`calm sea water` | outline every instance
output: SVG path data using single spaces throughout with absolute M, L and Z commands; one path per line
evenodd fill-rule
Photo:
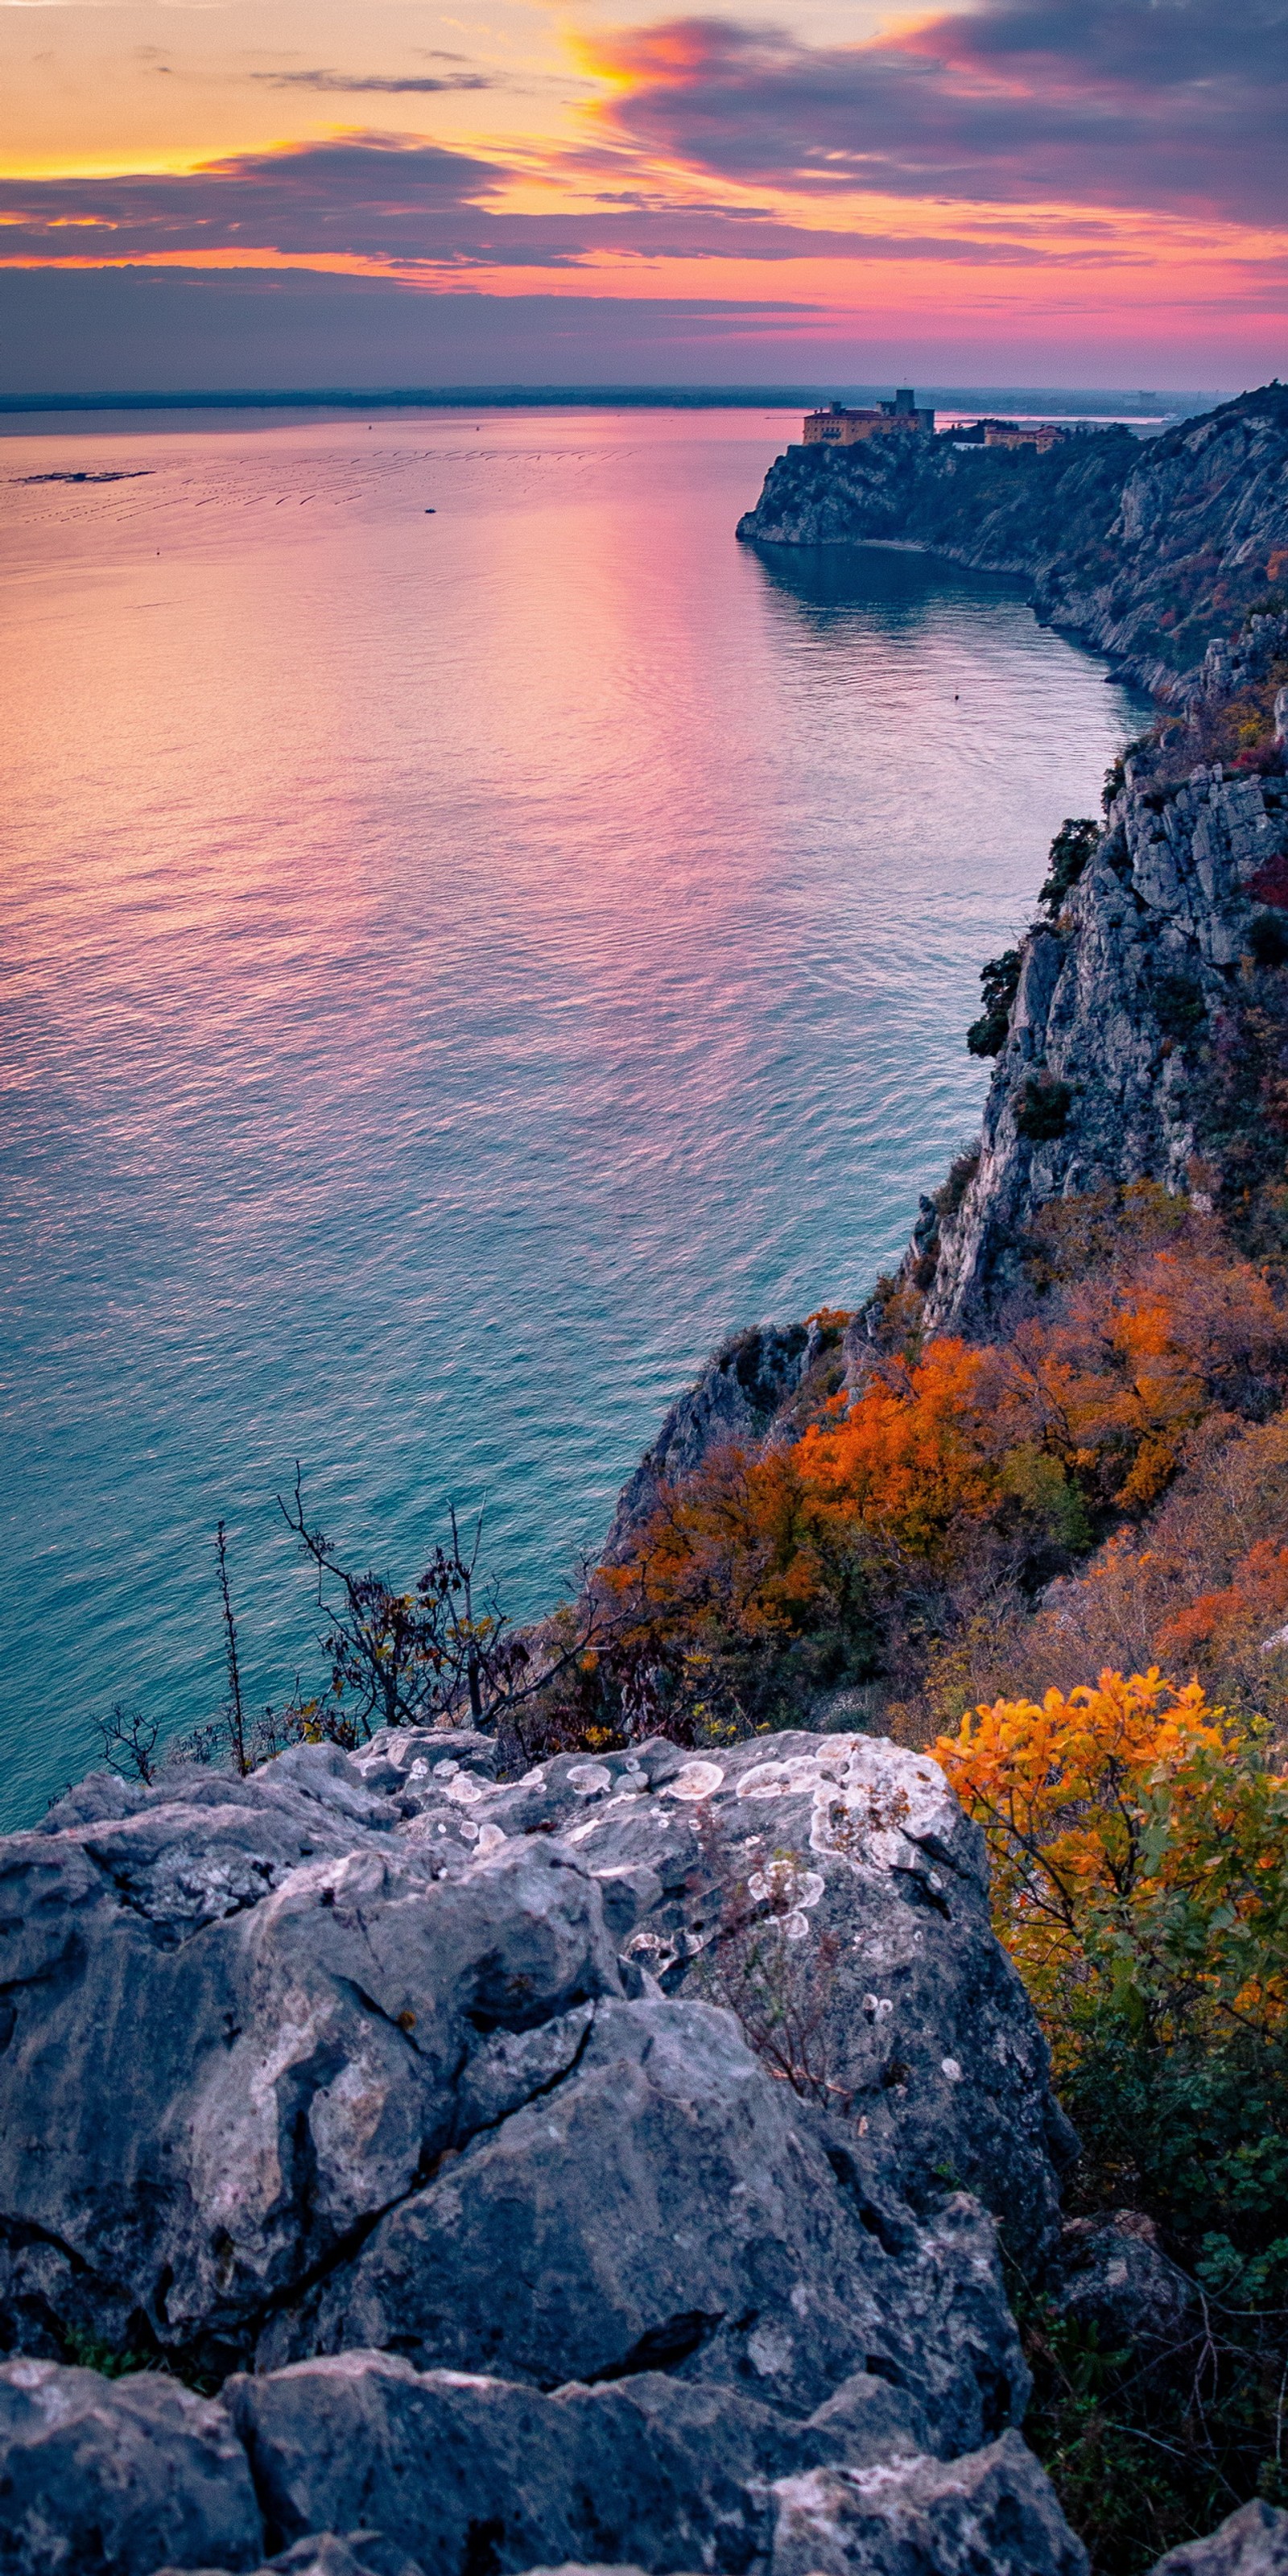
M 311 1501 L 354 1556 L 411 1579 L 441 1526 L 445 1500 L 488 1501 L 489 1559 L 519 1614 L 551 1600 L 672 1396 L 728 1327 L 856 1299 L 903 1246 L 917 1201 L 977 1119 L 985 1074 L 963 1051 L 979 967 L 1024 921 L 1060 818 L 1089 810 L 1132 711 L 1096 662 L 1035 625 L 1018 589 L 877 549 L 769 562 L 734 544 L 733 524 L 794 425 L 770 416 L 424 417 L 7 439 L 0 446 L 0 646 L 7 755 L 4 998 L 3 1822 L 24 1821 L 88 1761 L 95 1712 L 122 1694 L 180 1726 L 209 1714 L 221 1688 L 212 1529 L 226 1515 L 251 1688 L 270 1697 L 311 1661 L 314 1611 L 272 1498 L 302 1459 Z M 24 477 L 110 470 L 131 479 L 73 485 Z

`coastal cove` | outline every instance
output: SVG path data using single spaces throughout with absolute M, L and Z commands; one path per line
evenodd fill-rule
M 187 1727 L 221 1691 L 212 1524 L 228 1516 L 250 1693 L 278 1695 L 310 1656 L 314 1617 L 271 1500 L 301 1456 L 327 1527 L 403 1580 L 419 1569 L 450 1491 L 468 1508 L 490 1492 L 489 1560 L 520 1616 L 555 1596 L 578 1546 L 601 1540 L 617 1489 L 674 1394 L 731 1326 L 858 1299 L 901 1253 L 917 1203 L 979 1120 L 987 1071 L 963 1051 L 981 963 L 1022 929 L 1062 816 L 1095 811 L 1102 773 L 1139 713 L 1098 661 L 1034 621 L 1023 583 L 879 548 L 738 548 L 733 523 L 797 423 L 740 415 L 410 421 L 6 440 L 5 663 L 18 765 L 9 988 L 12 1331 L 6 1399 L 9 1754 L 5 1821 L 28 1820 L 94 1752 L 90 1714 L 122 1694 Z M 130 480 L 71 488 L 22 478 L 109 468 Z

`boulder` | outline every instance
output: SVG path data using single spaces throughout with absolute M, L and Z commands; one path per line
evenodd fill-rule
M 485 2561 L 494 2576 L 513 2576 L 539 2562 L 637 2559 L 648 2570 L 709 2566 L 737 2573 L 762 2558 L 768 2542 L 768 2481 L 827 2459 L 914 2452 L 923 2429 L 915 2409 L 888 2390 L 865 2425 L 861 2406 L 828 2422 L 793 2420 L 740 2394 L 690 2385 L 649 2370 L 597 2388 L 574 2385 L 552 2393 L 449 2370 L 420 2373 L 389 2353 L 352 2351 L 230 2383 L 229 2406 L 247 2449 L 273 2544 L 290 2543 L 312 2530 L 373 2526 L 443 2576 L 468 2576 Z
M 241 2571 L 298 2548 L 294 2576 L 493 2576 L 569 2562 L 740 2573 L 767 2564 L 782 2482 L 981 2454 L 1022 2417 L 1028 2384 L 984 2197 L 1009 2211 L 1017 2243 L 1046 2245 L 1058 2203 L 1046 2058 L 1029 2008 L 988 1927 L 982 1847 L 932 1762 L 858 1736 L 789 1736 L 700 1757 L 659 1740 L 602 1760 L 564 1757 L 504 1782 L 487 1739 L 410 1730 L 347 1755 L 302 1745 L 244 1781 L 188 1770 L 146 1786 L 91 1778 L 33 1831 L 0 1844 L 6 2045 L 0 2058 L 0 2347 L 10 2351 L 16 2454 L 38 2484 L 13 2518 L 20 2535 L 47 2519 L 50 2576 L 102 2576 L 87 2516 L 119 2576 L 152 2576 L 163 2564 Z M 230 2381 L 216 2404 L 153 2372 L 109 2383 L 61 2363 L 93 2344 Z M 94 2482 L 146 2453 L 135 2502 L 99 2509 Z
M 484 2133 L 381 2221 L 356 2257 L 296 2310 L 273 2319 L 259 2344 L 260 2365 L 361 2344 L 395 2351 L 418 2362 L 555 2387 L 568 2380 L 609 2381 L 661 2366 L 805 2413 L 865 2366 L 919 2399 L 945 2449 L 968 2449 L 1022 2414 L 1028 2381 L 1001 2288 L 991 2230 L 972 2201 L 950 2201 L 931 2227 L 881 2199 L 857 2154 L 848 2154 L 786 2086 L 769 2081 L 728 2012 L 663 1998 L 596 2005 L 573 2072 Z
M 1176 2547 L 1157 2562 L 1151 2576 L 1288 2576 L 1288 2512 L 1256 2499 L 1232 2514 L 1208 2537 Z
M 927 2459 L 901 2460 L 869 2468 L 824 2468 L 778 2482 L 770 2576 L 1086 2576 L 1087 2556 L 1066 2525 L 1050 2482 L 1016 2433 L 1008 2432 L 994 2445 L 950 2464 Z
M 1015 2254 L 1031 2269 L 1053 2247 L 1059 2232 L 1059 2174 L 1077 2144 L 1049 2089 L 1047 2052 L 1020 1980 L 990 1929 L 986 1847 L 931 1759 L 864 1735 L 785 1733 L 696 1757 L 660 1739 L 601 1757 L 558 1756 L 511 1785 L 428 1776 L 416 1786 L 420 1811 L 399 1836 L 443 1856 L 480 1842 L 555 1834 L 600 1884 L 614 1942 L 669 1993 L 731 2004 L 781 2075 L 845 2121 L 897 2194 L 920 2208 L 951 2188 L 971 2190 L 995 2213 Z M 384 1737 L 354 1767 L 376 1771 L 386 1758 Z
M 191 1770 L 145 1788 L 98 1774 L 0 1853 L 6 2044 L 0 2067 L 0 2348 L 65 2358 L 85 2338 L 222 2371 L 259 2351 L 261 2367 L 366 2342 L 543 2386 L 663 2362 L 809 2410 L 870 2358 L 929 2408 L 949 2447 L 970 2447 L 1012 2420 L 1024 2383 L 988 2233 L 962 2189 L 998 2211 L 1024 2254 L 1054 2237 L 1062 2132 L 1032 2011 L 988 1924 L 983 1846 L 930 1760 L 860 1736 L 785 1736 L 698 1758 L 660 1740 L 599 1760 L 563 1757 L 503 1783 L 487 1738 L 381 1734 L 354 1760 L 330 1745 L 299 1746 L 245 1781 Z M 503 2302 L 493 2288 L 508 2246 L 523 2247 Z
M 164 2562 L 183 2570 L 206 2567 L 235 2571 L 255 2569 L 263 2556 L 263 2527 L 247 2460 L 222 2405 L 199 2398 L 170 2379 L 150 2373 L 111 2383 L 92 2371 L 26 2358 L 0 2365 L 0 2568 L 6 2576 L 147 2576 Z
M 597 1884 L 575 1857 L 544 1837 L 515 1843 L 449 1873 L 426 1846 L 399 1835 L 400 1809 L 330 1746 L 302 1746 L 247 1782 L 206 1778 L 129 1794 L 131 1813 L 76 1820 L 0 1843 L 4 1977 L 11 2024 L 0 2092 L 0 2348 L 64 2352 L 69 2334 L 235 2359 L 269 2305 L 335 2256 L 496 2105 L 495 2041 L 558 2021 L 570 2053 L 580 2041 L 567 2016 L 590 1998 L 623 1990 Z M 493 2069 L 477 2102 L 466 2079 L 477 2054 Z M 512 2099 L 528 2079 L 521 2064 L 510 2069 Z M 548 2048 L 535 2085 L 555 2073 Z
M 1128 2345 L 1147 2357 L 1185 2345 L 1197 2324 L 1200 2302 L 1194 2283 L 1161 2249 L 1153 2223 L 1141 2214 L 1124 2209 L 1103 2220 L 1076 2220 L 1066 2224 L 1047 2279 L 1047 2290 L 1058 2313 L 1094 2329 L 1102 2352 Z

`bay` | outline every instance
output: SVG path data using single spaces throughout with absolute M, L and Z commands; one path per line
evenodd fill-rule
M 0 1062 L 3 1069 L 3 1823 L 28 1821 L 94 1754 L 94 1716 L 123 1696 L 178 1728 L 209 1716 L 222 1687 L 212 1531 L 226 1517 L 250 1691 L 262 1700 L 316 1668 L 316 1608 L 272 1499 L 303 1462 L 308 1500 L 353 1557 L 409 1581 L 431 1549 L 448 1499 L 487 1510 L 486 1555 L 516 1616 L 547 1605 L 606 1526 L 616 1489 L 677 1389 L 730 1327 L 855 1301 L 904 1244 L 918 1201 L 977 1122 L 987 1072 L 963 1050 L 981 964 L 1024 926 L 1060 819 L 1096 810 L 1101 777 L 1136 713 L 1096 660 L 1036 625 L 1019 587 L 879 548 L 770 559 L 735 544 L 732 527 L 797 422 L 739 412 L 515 414 L 64 430 L 0 442 L 0 662 L 7 746 Z

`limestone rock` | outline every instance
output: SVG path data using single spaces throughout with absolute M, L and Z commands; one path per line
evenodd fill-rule
M 246 1782 L 208 1779 L 131 1793 L 132 1814 L 55 1826 L 0 1843 L 6 1987 L 12 2023 L 0 2090 L 0 2343 L 58 2353 L 71 2330 L 126 2343 L 238 2353 L 262 2311 L 414 2185 L 430 2160 L 457 2144 L 471 2115 L 467 2069 L 502 2033 L 536 2033 L 591 1997 L 622 1991 L 598 1886 L 576 1859 L 544 1838 L 513 1842 L 467 1870 L 463 1842 L 454 1876 L 429 1845 L 406 1838 L 399 1802 L 373 1790 L 335 1748 L 304 1746 Z
M 1057 2195 L 1046 2059 L 1029 2006 L 989 1927 L 982 1846 L 932 1762 L 864 1737 L 791 1735 L 700 1758 L 661 1740 L 601 1760 L 567 1757 L 498 1781 L 494 1747 L 419 1730 L 375 1738 L 359 1758 L 304 1745 L 244 1782 L 202 1773 L 129 1789 L 99 1777 L 0 1850 L 9 2041 L 0 2059 L 0 2320 L 17 2452 L 42 2494 L 65 2491 L 48 2529 L 51 2576 L 78 2576 L 80 2509 L 105 2457 L 153 2462 L 103 2566 L 143 2576 L 166 2564 L 244 2570 L 308 2542 L 291 2576 L 416 2576 L 476 2576 L 568 2562 L 759 2572 L 772 2542 L 774 2480 L 975 2453 L 1022 2417 L 1028 2386 L 984 2195 L 1038 2248 L 1055 2235 Z M 256 2358 L 213 2405 L 154 2375 L 108 2384 L 59 2362 L 83 2335 L 214 2372 Z M 812 2000 L 802 2063 L 758 2055 L 797 1991 Z M 163 2531 L 146 2520 L 156 2493 L 169 2497 Z
M 650 2372 L 593 2389 L 575 2385 L 550 2394 L 475 2375 L 417 2371 L 390 2353 L 354 2352 L 231 2383 L 229 2404 L 247 2446 L 272 2539 L 286 2543 L 316 2529 L 372 2526 L 446 2576 L 467 2576 L 485 2539 L 488 2565 L 507 2576 L 541 2563 L 635 2560 L 647 2569 L 716 2566 L 735 2575 L 763 2555 L 769 2533 L 768 2480 L 846 2452 L 845 2430 L 790 2420 L 743 2396 L 699 2388 Z M 911 2452 L 916 2431 L 888 2425 L 889 2450 Z
M 987 1333 L 1022 1280 L 1023 1237 L 1035 1214 L 1052 1201 L 1146 1179 L 1183 1192 L 1206 1141 L 1198 1132 L 1188 1046 L 1206 1042 L 1237 995 L 1239 967 L 1251 952 L 1260 872 L 1288 851 L 1288 782 L 1275 777 L 1224 777 L 1220 765 L 1194 768 L 1186 782 L 1163 792 L 1135 779 L 1130 766 L 1097 849 L 1066 902 L 1057 926 L 1037 925 L 1022 944 L 1019 986 L 985 1107 L 980 1159 L 959 1206 L 909 1252 L 904 1272 L 930 1278 L 924 1314 L 928 1329 Z M 1067 1097 L 1061 1133 L 1036 1139 L 1026 1131 L 1026 1103 L 1034 1082 L 1063 1085 Z
M 421 1814 L 403 1830 L 438 1853 L 459 1848 L 458 1835 L 556 1836 L 598 1883 L 615 1946 L 672 1994 L 730 2003 L 755 2030 L 787 2000 L 807 2008 L 816 2032 L 797 2078 L 807 2095 L 841 2119 L 866 2175 L 920 2208 L 958 2187 L 974 2192 L 995 2214 L 1027 2261 L 1050 2248 L 1058 2227 L 1058 2170 L 1076 2144 L 1049 2091 L 1045 2048 L 1017 1975 L 990 1931 L 985 1847 L 930 1759 L 862 1735 L 785 1733 L 696 1758 L 659 1739 L 601 1759 L 558 1757 L 513 1786 L 474 1788 L 465 1816 L 430 1780 L 420 1784 Z
M 1177 2547 L 1157 2562 L 1151 2576 L 1288 2576 L 1288 2512 L 1254 2500 L 1231 2515 L 1209 2537 Z
M 898 2461 L 868 2469 L 826 2468 L 776 2484 L 777 2517 L 771 2562 L 772 2576 L 1085 2576 L 1087 2556 L 1065 2523 L 1049 2481 L 1017 2435 L 1009 2432 L 990 2448 L 948 2465 L 930 2460 Z
M 355 1762 L 330 1747 L 302 1747 L 245 1782 L 191 1777 L 117 1797 L 93 1782 L 34 1832 L 0 1844 L 10 2035 L 0 2087 L 0 2345 L 59 2357 L 78 2333 L 226 2368 L 258 2347 L 262 2365 L 367 2343 L 548 2386 L 663 2362 L 809 2411 L 872 2357 L 930 2410 L 937 2440 L 967 2448 L 1013 2420 L 1024 2384 L 988 2226 L 968 2192 L 1006 2215 L 1026 2252 L 1054 2240 L 1061 2132 L 1033 2013 L 988 1924 L 982 1845 L 932 1762 L 862 1737 L 784 1736 L 699 1760 L 660 1740 L 600 1761 L 563 1758 L 501 1783 L 471 1743 L 444 1754 L 423 1731 L 410 1743 L 379 1736 Z M 767 2038 L 784 1996 L 809 2000 L 809 2063 L 765 2069 L 743 2036 Z
M 1119 2211 L 1106 2220 L 1076 2220 L 1066 2224 L 1046 2284 L 1058 2312 L 1095 2331 L 1102 2352 L 1124 2345 L 1138 2348 L 1144 2360 L 1186 2342 L 1196 2319 L 1198 2293 L 1186 2274 L 1162 2252 L 1150 2221 L 1131 2211 Z
M 149 2374 L 109 2383 L 93 2371 L 20 2358 L 0 2365 L 0 2567 L 6 2576 L 150 2576 L 159 2565 L 239 2571 L 257 2567 L 264 2553 L 261 2519 L 247 2461 L 222 2406 L 198 2398 L 169 2378 Z
M 1027 2378 L 1002 2295 L 992 2236 L 973 2203 L 961 2199 L 922 2230 L 896 2207 L 887 2218 L 888 2243 L 856 2163 L 851 2189 L 841 2183 L 805 2106 L 763 2074 L 730 2015 L 701 2005 L 648 2000 L 598 2007 L 574 2079 L 547 2091 L 473 2144 L 381 2222 L 356 2258 L 299 2309 L 270 2322 L 258 2348 L 261 2367 L 294 2354 L 368 2345 L 409 2355 L 417 2362 L 557 2387 L 567 2381 L 618 2381 L 656 2366 L 805 2413 L 865 2366 L 920 2401 L 943 2448 L 968 2449 L 1022 2414 Z

